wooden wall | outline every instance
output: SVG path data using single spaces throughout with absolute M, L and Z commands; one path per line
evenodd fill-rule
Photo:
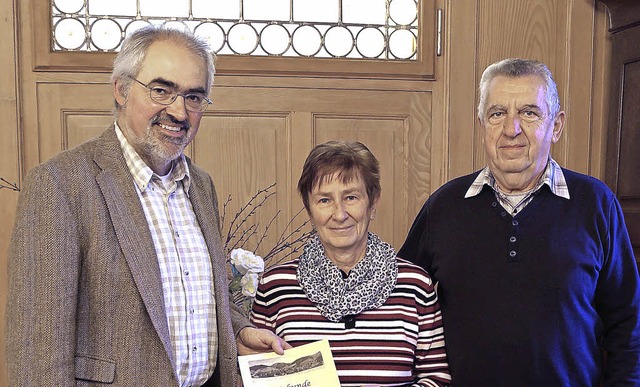
M 16 53 L 17 49 L 17 33 L 15 16 L 15 5 L 13 0 L 0 0 L 0 34 L 3 38 L 0 44 L 0 70 L 0 115 L 3 119 L 3 128 L 0 132 L 0 176 L 11 182 L 18 182 L 21 175 L 20 138 L 20 129 L 18 92 L 18 70 Z M 4 363 L 5 359 L 4 353 L 5 341 L 4 331 L 5 327 L 5 307 L 7 291 L 6 252 L 14 219 L 15 209 L 18 194 L 3 188 L 0 192 L 0 386 L 7 386 Z
M 607 99 L 608 47 L 605 12 L 598 2 L 586 0 L 437 0 L 445 15 L 443 55 L 435 60 L 436 81 L 352 81 L 339 79 L 287 78 L 252 76 L 218 76 L 216 82 L 220 87 L 215 98 L 227 101 L 230 113 L 233 100 L 250 105 L 253 101 L 242 99 L 254 92 L 258 101 L 264 101 L 263 91 L 279 89 L 283 100 L 310 90 L 321 99 L 320 103 L 332 107 L 327 90 L 334 90 L 346 100 L 351 91 L 374 90 L 411 106 L 406 114 L 421 117 L 430 131 L 429 137 L 422 139 L 428 144 L 429 158 L 405 158 L 404 150 L 390 152 L 389 157 L 399 159 L 391 173 L 406 176 L 393 200 L 409 204 L 393 211 L 405 211 L 399 234 L 405 233 L 422 202 L 432 190 L 453 177 L 468 173 L 483 166 L 484 162 L 475 112 L 477 81 L 486 64 L 505 57 L 522 56 L 543 60 L 554 72 L 568 120 L 563 137 L 553 150 L 554 158 L 567 167 L 602 178 L 604 173 L 605 125 Z M 0 106 L 4 127 L 0 134 L 0 176 L 19 183 L 27 170 L 48 157 L 56 148 L 40 137 L 44 127 L 61 120 L 60 112 L 50 112 L 41 106 L 49 99 L 65 97 L 57 93 L 61 90 L 95 86 L 108 94 L 108 74 L 33 71 L 34 27 L 32 10 L 27 1 L 0 0 L 0 56 Z M 6 299 L 6 252 L 14 217 L 17 194 L 3 189 L 0 194 L 0 331 L 5 332 L 4 307 Z M 311 127 L 304 138 L 308 150 L 312 144 L 312 137 L 317 129 L 323 140 L 336 125 L 335 114 L 324 116 L 305 112 L 301 114 L 270 115 L 276 128 L 298 125 Z M 216 114 L 209 118 L 219 126 L 239 124 L 230 115 L 222 116 Z M 109 94 L 87 102 L 96 106 L 91 112 L 95 115 L 111 99 Z M 85 123 L 81 112 L 73 111 L 75 125 L 103 126 L 102 122 Z M 392 125 L 403 125 L 402 115 L 390 116 Z M 6 370 L 0 366 L 0 386 L 6 385 Z M 302 165 L 301 156 L 295 154 L 290 162 L 298 167 Z M 401 240 L 403 236 L 388 230 L 392 238 Z M 110 122 L 108 110 L 103 110 L 104 122 Z M 372 138 L 380 143 L 380 153 L 386 139 Z M 290 184 L 297 176 L 285 178 L 285 184 Z M 4 334 L 0 334 L 0 343 L 4 348 Z M 343 111 L 343 117 L 355 117 Z M 5 360 L 1 350 L 0 365 Z M 347 126 L 344 131 L 358 130 Z M 374 109 L 384 109 L 383 104 Z

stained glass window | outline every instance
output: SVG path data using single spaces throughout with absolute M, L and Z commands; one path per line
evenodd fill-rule
M 52 0 L 53 51 L 118 52 L 125 35 L 147 24 L 166 24 L 174 28 L 188 29 L 207 40 L 217 55 L 229 55 L 340 58 L 390 60 L 416 60 L 418 47 L 418 0 L 107 0 Z

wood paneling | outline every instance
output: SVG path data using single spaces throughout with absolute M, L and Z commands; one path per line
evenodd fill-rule
M 368 145 L 381 162 L 383 193 L 374 230 L 398 249 L 415 214 L 431 191 L 431 128 L 432 92 L 407 91 L 316 89 L 295 89 L 271 87 L 244 87 L 216 86 L 213 93 L 214 107 L 204 114 L 198 134 L 186 152 L 213 177 L 222 203 L 230 194 L 232 199 L 227 210 L 232 215 L 260 189 L 276 183 L 275 197 L 261 208 L 254 221 L 262 225 L 267 224 L 276 211 L 281 210 L 273 231 L 264 243 L 263 249 L 274 244 L 275 238 L 283 232 L 289 219 L 302 208 L 302 202 L 295 190 L 304 159 L 315 144 L 337 138 L 359 140 Z M 40 163 L 62 151 L 98 135 L 114 121 L 108 107 L 113 103 L 109 84 L 79 84 L 46 82 L 37 84 Z
M 238 87 L 218 86 L 214 91 L 215 108 L 206 114 L 194 145 L 194 159 L 214 177 L 220 194 L 230 193 L 242 203 L 259 188 L 277 182 L 278 209 L 283 211 L 283 219 L 288 219 L 303 206 L 296 189 L 304 159 L 313 146 L 331 139 L 346 139 L 363 141 L 380 160 L 383 189 L 379 220 L 374 221 L 373 230 L 397 247 L 403 242 L 411 220 L 407 214 L 417 211 L 423 202 L 415 199 L 430 193 L 431 93 L 421 92 L 370 90 L 307 89 L 286 89 L 271 87 Z M 409 184 L 410 179 L 422 184 Z M 228 168 L 234 164 L 239 168 Z M 245 101 L 251 101 L 250 108 Z
M 597 19 L 605 16 L 588 1 L 536 0 L 478 0 L 462 2 L 452 2 L 452 8 L 470 8 L 467 12 L 453 12 L 451 23 L 467 32 L 462 37 L 458 31 L 451 31 L 451 36 L 457 40 L 450 42 L 452 59 L 450 70 L 454 87 L 451 91 L 450 117 L 452 124 L 450 128 L 451 140 L 451 177 L 466 173 L 470 164 L 464 155 L 460 161 L 453 157 L 459 151 L 461 156 L 473 150 L 472 170 L 485 166 L 485 158 L 481 143 L 481 129 L 468 103 L 477 104 L 477 83 L 485 67 L 498 60 L 509 57 L 521 57 L 541 60 L 549 66 L 558 85 L 562 108 L 567 112 L 567 126 L 560 140 L 552 149 L 553 157 L 564 166 L 602 178 L 602 163 L 591 164 L 592 160 L 602 160 L 603 152 L 602 115 L 593 117 L 592 112 L 602 100 L 593 98 L 595 88 L 602 79 L 605 58 L 595 56 L 596 40 L 601 45 L 603 31 L 595 29 Z M 462 68 L 461 81 L 454 78 L 458 66 L 467 66 Z M 454 102 L 458 100 L 467 102 L 460 106 Z M 468 25 L 473 18 L 475 29 Z M 469 63 L 476 64 L 471 70 Z
M 403 173 L 405 140 L 408 129 L 406 116 L 393 117 L 377 116 L 344 116 L 314 115 L 314 143 L 321 143 L 336 139 L 359 141 L 367 146 L 380 162 L 380 169 L 382 193 L 378 207 L 378 213 L 383 214 L 371 223 L 371 230 L 376 233 L 383 239 L 392 243 L 399 248 L 406 235 L 407 214 L 403 191 L 407 184 L 407 176 Z M 387 215 L 394 214 L 393 218 Z
M 217 111 L 206 114 L 203 119 L 191 152 L 194 162 L 205 169 L 212 176 L 219 198 L 220 212 L 224 215 L 223 230 L 229 230 L 229 224 L 237 212 L 260 190 L 275 184 L 274 196 L 262 203 L 248 223 L 257 225 L 257 232 L 243 248 L 254 250 L 261 236 L 266 232 L 266 236 L 258 249 L 257 254 L 264 256 L 275 244 L 284 231 L 291 232 L 290 228 L 285 230 L 288 222 L 302 206 L 290 202 L 290 186 L 287 174 L 288 167 L 291 163 L 291 153 L 288 141 L 291 137 L 290 114 L 267 112 Z M 277 215 L 276 219 L 269 230 L 265 230 L 272 218 Z M 302 214 L 301 219 L 306 219 L 306 215 Z
M 71 145 L 77 144 L 98 134 L 114 121 L 110 109 L 113 105 L 113 99 L 110 86 L 106 84 L 43 83 L 37 83 L 37 92 L 38 136 L 36 140 L 39 145 L 39 162 L 43 162 Z
M 0 45 L 0 55 L 3 59 L 0 63 L 0 112 L 3 124 L 0 133 L 0 176 L 12 183 L 19 183 L 21 176 L 21 159 L 20 155 L 21 135 L 20 129 L 18 89 L 19 74 L 16 65 L 16 33 L 15 6 L 14 1 L 0 1 L 0 35 L 4 41 Z M 0 189 L 0 221 L 2 225 L 0 229 L 0 386 L 7 386 L 6 371 L 4 367 L 5 361 L 4 349 L 5 345 L 5 307 L 8 281 L 6 269 L 7 257 L 7 250 L 14 220 L 18 194 L 8 189 Z
M 640 34 L 640 4 L 634 1 L 624 0 L 602 0 L 609 9 L 612 46 L 611 51 L 610 114 L 607 131 L 608 135 L 606 165 L 606 182 L 616 194 L 621 204 L 638 264 L 640 265 L 640 156 L 638 149 L 640 145 L 640 86 L 640 48 L 637 44 Z

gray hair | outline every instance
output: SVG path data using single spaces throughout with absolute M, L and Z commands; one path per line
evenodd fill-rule
M 164 26 L 149 25 L 137 30 L 129 35 L 124 41 L 121 49 L 115 58 L 110 81 L 112 85 L 119 80 L 119 92 L 123 95 L 127 95 L 130 87 L 133 81 L 131 77 L 136 78 L 141 70 L 142 64 L 152 44 L 159 41 L 169 41 L 180 45 L 205 60 L 207 71 L 207 79 L 206 92 L 209 93 L 212 86 L 215 72 L 214 61 L 214 57 L 208 43 L 202 40 L 189 31 L 172 28 L 168 28 Z M 120 107 L 116 100 L 115 105 L 116 113 L 119 111 Z
M 477 116 L 483 124 L 485 119 L 484 115 L 486 108 L 488 89 L 489 84 L 495 77 L 499 76 L 512 77 L 510 78 L 529 76 L 531 75 L 540 77 L 544 83 L 546 100 L 549 113 L 551 118 L 555 118 L 560 111 L 561 107 L 556 84 L 548 67 L 543 63 L 538 61 L 518 58 L 510 58 L 489 65 L 484 71 L 481 78 L 479 86 L 479 91 L 480 97 L 477 110 Z

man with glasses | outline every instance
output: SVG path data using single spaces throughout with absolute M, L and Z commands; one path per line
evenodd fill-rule
M 257 351 L 281 352 L 288 344 L 266 330 L 254 329 L 242 314 L 229 305 L 225 259 L 222 252 L 216 193 L 211 177 L 182 154 L 197 133 L 204 110 L 212 103 L 208 98 L 214 75 L 213 59 L 208 46 L 188 33 L 159 27 L 147 27 L 128 36 L 116 58 L 111 79 L 115 101 L 115 123 L 99 137 L 55 157 L 29 172 L 22 191 L 9 256 L 9 298 L 7 310 L 7 359 L 10 385 L 68 386 L 104 383 L 123 386 L 207 385 L 228 387 L 237 385 L 236 355 Z

